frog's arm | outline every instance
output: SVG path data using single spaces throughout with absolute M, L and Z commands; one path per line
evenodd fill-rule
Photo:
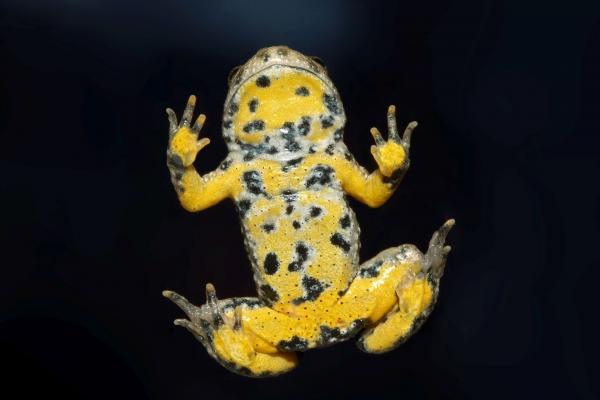
M 167 113 L 169 117 L 170 131 L 169 146 L 167 152 L 167 163 L 171 176 L 171 180 L 176 191 L 180 202 L 184 209 L 193 212 L 203 210 L 216 204 L 222 200 L 231 196 L 232 183 L 236 182 L 236 168 L 218 169 L 202 176 L 194 168 L 193 163 L 198 152 L 210 142 L 208 138 L 197 139 L 206 117 L 202 113 L 190 129 L 190 124 L 195 104 L 195 96 L 190 96 L 181 120 L 178 125 L 174 111 L 167 108 Z
M 333 161 L 336 173 L 342 184 L 343 189 L 353 197 L 371 207 L 378 207 L 382 205 L 391 197 L 410 165 L 409 155 L 410 143 L 412 132 L 417 126 L 417 122 L 411 122 L 407 127 L 401 139 L 398 133 L 395 118 L 395 108 L 392 104 L 388 110 L 388 131 L 389 137 L 387 141 L 383 139 L 377 128 L 372 128 L 371 132 L 375 141 L 375 145 L 371 146 L 371 152 L 377 163 L 379 168 L 370 174 L 351 157 L 346 158 L 336 157 Z

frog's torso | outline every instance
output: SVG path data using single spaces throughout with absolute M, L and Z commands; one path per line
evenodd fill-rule
M 253 73 L 232 88 L 226 102 L 223 122 L 224 136 L 231 152 L 221 165 L 221 169 L 238 168 L 239 186 L 233 194 L 240 215 L 246 248 L 254 269 L 254 275 L 260 298 L 276 310 L 296 314 L 314 307 L 323 308 L 335 302 L 351 282 L 358 266 L 359 228 L 354 214 L 348 205 L 331 159 L 351 157 L 343 142 L 344 112 L 336 90 L 327 78 L 323 79 L 318 75 L 318 64 L 308 65 L 312 70 L 275 65 L 266 70 Z

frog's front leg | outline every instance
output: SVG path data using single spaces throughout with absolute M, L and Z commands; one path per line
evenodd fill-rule
M 408 124 L 402 137 L 399 136 L 395 115 L 395 105 L 390 105 L 387 112 L 388 130 L 388 140 L 384 139 L 378 129 L 373 126 L 371 133 L 375 141 L 375 145 L 371 146 L 371 152 L 378 166 L 376 170 L 370 174 L 351 157 L 333 157 L 331 161 L 342 184 L 344 191 L 360 201 L 372 207 L 379 207 L 387 201 L 395 191 L 410 165 L 409 153 L 411 136 L 418 123 L 414 121 Z
M 182 206 L 189 211 L 198 211 L 209 207 L 230 196 L 230 190 L 235 181 L 237 169 L 233 167 L 226 170 L 218 169 L 203 176 L 199 175 L 193 166 L 197 153 L 211 142 L 208 138 L 197 139 L 206 119 L 205 115 L 200 114 L 194 124 L 190 127 L 195 106 L 196 98 L 192 95 L 189 99 L 179 124 L 173 109 L 167 108 L 169 123 L 169 142 L 167 152 L 167 165 L 170 172 L 172 183 L 176 191 Z
M 414 245 L 404 245 L 386 250 L 361 265 L 357 275 L 345 294 L 341 298 L 339 304 L 350 311 L 341 314 L 352 314 L 352 319 L 363 319 L 370 327 L 361 336 L 357 344 L 361 350 L 371 353 L 382 353 L 394 349 L 415 333 L 433 309 L 437 298 L 440 281 L 450 247 L 444 244 L 446 236 L 454 224 L 454 220 L 448 220 L 432 237 L 427 251 L 424 255 Z
M 253 377 L 265 377 L 278 375 L 289 371 L 297 365 L 296 353 L 280 351 L 267 340 L 261 338 L 260 328 L 252 330 L 252 326 L 260 325 L 264 328 L 264 324 L 277 323 L 277 317 L 281 320 L 286 318 L 267 308 L 256 298 L 245 298 L 218 300 L 212 284 L 207 284 L 206 289 L 207 303 L 199 308 L 192 304 L 182 296 L 172 291 L 164 291 L 163 295 L 179 306 L 185 313 L 189 319 L 178 319 L 174 321 L 175 325 L 184 327 L 191 333 L 203 344 L 210 356 L 226 368 L 238 374 Z

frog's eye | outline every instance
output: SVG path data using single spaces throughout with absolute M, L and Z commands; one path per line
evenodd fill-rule
M 231 86 L 233 81 L 236 79 L 242 67 L 241 65 L 234 67 L 230 72 L 227 79 L 228 81 L 228 85 Z
M 327 68 L 323 60 L 320 58 L 316 56 L 310 56 L 308 57 L 319 65 L 326 71 L 327 71 Z

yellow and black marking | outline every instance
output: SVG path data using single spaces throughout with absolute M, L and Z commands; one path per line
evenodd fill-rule
M 288 371 L 298 365 L 294 352 L 332 345 L 364 331 L 357 345 L 364 351 L 378 353 L 391 350 L 415 332 L 433 308 L 448 247 L 444 247 L 445 236 L 452 224 L 446 224 L 432 239 L 428 252 L 424 255 L 411 244 L 386 250 L 360 266 L 358 258 L 360 229 L 354 213 L 346 200 L 346 193 L 372 207 L 378 207 L 390 198 L 409 165 L 408 154 L 410 135 L 416 124 L 409 125 L 402 139 L 397 132 L 393 105 L 388 111 L 389 139 L 385 141 L 375 127 L 372 131 L 375 143 L 371 150 L 379 168 L 370 174 L 355 161 L 343 142 L 344 112 L 340 99 L 321 65 L 287 48 L 262 49 L 246 66 L 233 71 L 223 119 L 223 135 L 230 151 L 227 157 L 216 170 L 201 177 L 193 166 L 197 152 L 208 144 L 208 139 L 197 140 L 203 117 L 190 128 L 194 100 L 190 101 L 179 126 L 171 110 L 168 164 L 173 182 L 184 209 L 198 212 L 228 197 L 235 202 L 241 222 L 245 246 L 253 268 L 258 297 L 217 300 L 211 284 L 207 289 L 207 304 L 197 308 L 172 291 L 165 294 L 185 311 L 190 320 L 177 320 L 197 337 L 220 364 L 238 373 L 249 376 L 272 376 Z

